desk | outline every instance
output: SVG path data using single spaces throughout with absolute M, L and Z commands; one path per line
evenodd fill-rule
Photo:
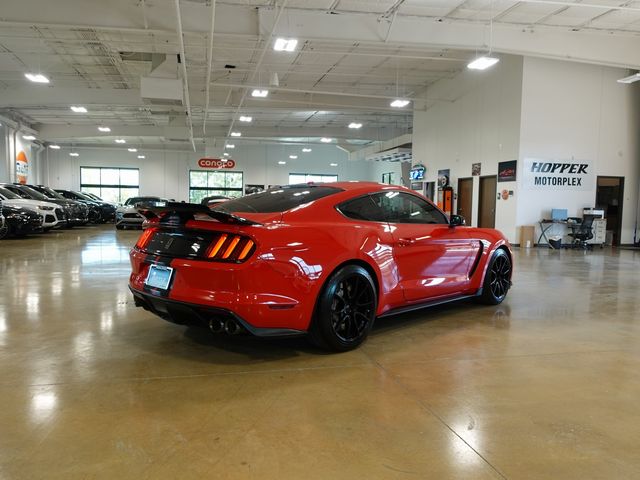
M 572 230 L 580 226 L 580 223 L 574 222 L 575 221 L 559 220 L 556 221 L 548 219 L 543 219 L 538 222 L 541 232 L 540 236 L 538 237 L 537 244 L 541 243 L 543 238 L 549 247 L 549 248 L 554 249 L 554 248 L 549 241 L 547 234 L 548 230 L 555 225 L 562 225 Z

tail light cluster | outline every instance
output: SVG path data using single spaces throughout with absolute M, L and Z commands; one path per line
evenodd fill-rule
M 221 234 L 218 238 L 213 241 L 207 250 L 206 254 L 207 258 L 214 260 L 242 262 L 247 259 L 254 250 L 255 244 L 251 239 L 240 235 L 225 234 Z

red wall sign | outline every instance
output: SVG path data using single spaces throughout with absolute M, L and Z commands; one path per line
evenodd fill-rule
M 234 160 L 230 159 L 208 158 L 201 158 L 198 162 L 199 167 L 203 168 L 226 169 L 230 169 L 234 168 L 236 164 Z

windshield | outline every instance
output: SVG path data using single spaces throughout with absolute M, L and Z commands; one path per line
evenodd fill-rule
M 278 187 L 259 193 L 224 202 L 213 209 L 233 213 L 237 212 L 254 213 L 274 213 L 287 211 L 306 203 L 343 191 L 344 190 L 334 187 L 307 185 L 295 185 Z
M 46 196 L 52 199 L 64 200 L 64 197 L 57 192 L 47 187 L 41 186 L 37 187 L 33 187 L 36 188 L 41 193 Z
M 128 199 L 127 199 L 124 205 L 135 205 L 136 203 L 145 202 L 165 202 L 158 197 L 132 197 Z
M 93 202 L 95 201 L 94 199 L 83 193 L 77 192 L 71 192 L 72 194 L 81 199 Z
M 21 197 L 13 192 L 5 188 L 1 187 L 0 188 L 0 195 L 1 195 L 7 200 L 21 199 Z
M 48 199 L 47 197 L 33 189 L 29 187 L 22 185 L 24 186 L 17 187 L 23 192 L 24 192 L 30 197 L 37 200 L 43 201 L 47 201 Z

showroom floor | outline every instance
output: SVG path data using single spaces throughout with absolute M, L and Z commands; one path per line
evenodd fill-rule
M 380 321 L 365 346 L 348 354 L 328 355 L 309 347 L 302 339 L 266 342 L 248 338 L 214 338 L 206 332 L 172 325 L 134 307 L 127 289 L 128 251 L 138 232 L 116 232 L 112 226 L 86 228 L 0 243 L 0 478 L 244 478 L 313 479 L 396 478 L 477 479 L 491 478 L 588 479 L 636 478 L 640 469 L 640 327 L 639 252 L 551 252 L 545 249 L 517 252 L 515 285 L 503 306 L 485 307 L 466 302 Z

